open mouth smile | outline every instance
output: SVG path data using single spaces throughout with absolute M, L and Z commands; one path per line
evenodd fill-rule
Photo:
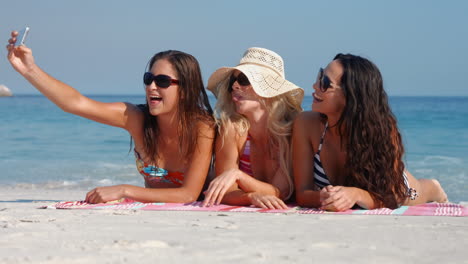
M 150 100 L 148 100 L 150 104 L 157 104 L 161 102 L 162 101 L 162 97 L 155 95 L 151 95 L 147 98 Z
M 314 100 L 313 101 L 318 103 L 323 101 L 324 100 L 315 94 L 317 93 L 313 93 L 313 96 Z

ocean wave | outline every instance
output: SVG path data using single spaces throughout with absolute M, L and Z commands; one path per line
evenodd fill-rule
M 413 171 L 414 173 L 414 174 L 418 175 L 422 175 L 433 174 L 434 172 L 434 170 L 425 168 L 418 168 Z
M 36 183 L 29 183 L 25 182 L 12 184 L 7 184 L 5 185 L 17 189 L 32 190 L 36 189 L 53 190 L 90 190 L 96 187 L 116 185 L 117 184 L 122 184 L 122 182 L 116 182 L 110 179 L 102 179 L 98 180 L 92 180 L 72 181 L 68 180 L 64 181 L 51 181 Z M 126 182 L 126 184 L 136 185 L 137 186 L 144 187 L 143 180 L 139 181 Z
M 439 167 L 458 166 L 465 165 L 465 163 L 463 159 L 458 157 L 442 156 L 438 155 L 432 155 L 430 156 L 425 156 L 420 160 L 415 160 L 411 162 L 415 164 L 415 165 L 423 167 L 426 166 L 435 167 Z

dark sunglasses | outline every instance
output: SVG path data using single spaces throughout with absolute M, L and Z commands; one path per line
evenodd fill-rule
M 326 92 L 331 86 L 332 88 L 332 84 L 328 76 L 324 75 L 324 71 L 323 68 L 320 68 L 319 71 L 317 78 L 317 80 L 319 83 L 319 88 L 322 93 Z
M 147 85 L 152 85 L 150 84 L 154 81 L 157 86 L 161 88 L 167 88 L 173 84 L 177 84 L 180 82 L 177 80 L 173 79 L 169 76 L 165 75 L 154 75 L 150 72 L 146 72 L 143 77 L 144 84 Z
M 237 77 L 232 74 L 230 77 L 229 85 L 228 90 L 230 92 L 232 92 L 232 85 L 237 81 L 239 85 L 243 86 L 247 86 L 250 85 L 250 82 L 246 75 L 243 73 L 239 73 Z

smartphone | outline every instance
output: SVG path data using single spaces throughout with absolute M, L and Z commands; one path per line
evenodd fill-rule
M 17 46 L 24 45 L 26 38 L 30 29 L 29 27 L 25 27 L 24 29 L 20 30 L 18 36 L 16 38 L 15 46 Z

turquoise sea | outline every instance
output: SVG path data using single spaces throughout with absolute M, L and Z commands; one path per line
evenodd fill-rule
M 65 113 L 41 95 L 20 95 L 12 97 L 0 97 L 0 185 L 13 185 L 19 188 L 70 188 L 87 190 L 95 186 L 125 183 L 143 186 L 143 181 L 135 169 L 133 153 L 129 152 L 130 138 L 125 130 L 104 125 Z M 468 201 L 468 97 L 391 97 L 390 102 L 399 122 L 399 127 L 403 134 L 406 151 L 405 161 L 408 169 L 418 178 L 438 178 L 452 202 Z M 108 102 L 124 101 L 134 103 L 144 103 L 144 96 L 121 96 L 89 96 L 97 100 Z M 312 97 L 305 97 L 303 106 L 306 111 L 311 109 Z M 212 106 L 216 99 L 211 98 Z

